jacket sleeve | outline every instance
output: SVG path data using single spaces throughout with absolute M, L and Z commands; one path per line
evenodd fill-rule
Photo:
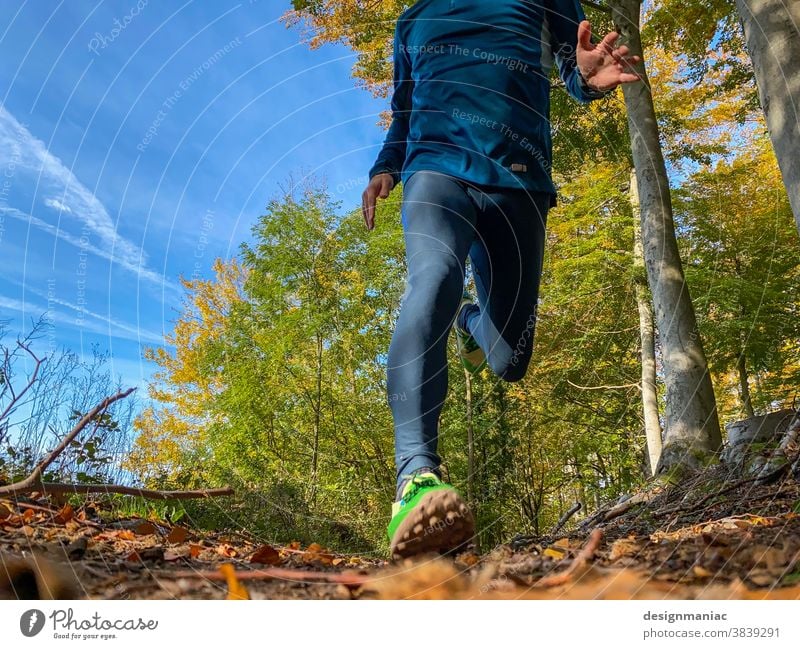
M 395 30 L 393 53 L 393 93 L 391 101 L 392 120 L 380 152 L 368 175 L 370 180 L 379 173 L 391 173 L 396 186 L 400 181 L 400 175 L 406 156 L 407 141 L 413 84 L 410 60 L 401 39 L 400 28 L 402 21 L 398 20 Z
M 582 103 L 588 103 L 593 100 L 603 98 L 612 91 L 601 91 L 591 88 L 581 74 L 577 65 L 576 54 L 578 44 L 577 39 L 578 25 L 586 18 L 579 0 L 545 0 L 545 15 L 550 27 L 551 43 L 560 76 L 564 82 L 568 92 L 573 98 Z

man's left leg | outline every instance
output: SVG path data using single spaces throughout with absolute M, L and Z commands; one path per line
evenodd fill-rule
M 523 189 L 499 190 L 471 187 L 470 191 L 480 195 L 484 209 L 480 210 L 476 227 L 477 235 L 470 251 L 479 305 L 467 305 L 459 315 L 459 326 L 469 332 L 486 355 L 487 363 L 496 375 L 507 381 L 518 381 L 524 377 L 532 354 L 545 243 L 546 222 L 551 196 L 542 192 L 529 192 Z

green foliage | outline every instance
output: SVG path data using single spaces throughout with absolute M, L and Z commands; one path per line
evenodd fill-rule
M 687 280 L 692 286 L 700 328 L 712 372 L 717 376 L 718 403 L 724 415 L 735 419 L 741 412 L 739 380 L 725 381 L 726 375 L 737 375 L 740 362 L 747 375 L 755 375 L 757 382 L 752 386 L 755 410 L 765 411 L 790 401 L 796 391 L 799 356 L 796 344 L 800 331 L 797 309 L 800 298 L 800 261 L 797 254 L 798 241 L 788 200 L 769 144 L 763 135 L 753 137 L 737 156 L 697 171 L 675 194 L 676 218 L 686 233 L 682 240 Z
M 346 550 L 383 549 L 394 480 L 392 423 L 386 395 L 385 360 L 405 277 L 399 190 L 378 204 L 377 229 L 367 233 L 359 209 L 340 218 L 324 186 L 309 185 L 270 202 L 237 260 L 216 265 L 217 279 L 187 283 L 188 299 L 174 336 L 175 353 L 155 349 L 150 355 L 164 370 L 150 391 L 155 403 L 137 422 L 142 434 L 129 467 L 152 487 L 191 488 L 229 484 L 237 490 L 235 499 L 184 502 L 186 515 L 195 524 L 246 529 L 277 541 L 318 542 Z M 533 362 L 524 381 L 507 385 L 486 371 L 472 380 L 472 417 L 467 420 L 465 375 L 452 348 L 448 397 L 441 417 L 440 449 L 448 479 L 471 497 L 484 548 L 521 532 L 544 534 L 577 499 L 587 510 L 639 487 L 645 480 L 647 466 L 640 391 L 639 326 L 634 287 L 644 278 L 633 264 L 633 217 L 629 201 L 630 149 L 622 92 L 586 108 L 557 91 L 553 93 L 554 173 L 560 188 L 560 205 L 548 216 L 548 238 Z M 753 126 L 739 122 L 752 115 L 754 90 L 729 0 L 679 2 L 663 0 L 649 8 L 643 35 L 665 154 L 676 182 L 689 177 L 675 193 L 676 223 L 724 420 L 739 413 L 730 395 L 741 355 L 758 386 L 754 402 L 763 410 L 784 398 L 800 373 L 796 349 L 797 293 L 796 238 L 775 162 L 763 152 L 747 154 Z M 408 2 L 367 3 L 296 0 L 293 21 L 307 20 L 315 32 L 312 47 L 325 42 L 346 42 L 359 54 L 354 74 L 374 90 L 385 92 L 391 79 L 390 48 L 394 20 Z M 473 429 L 474 472 L 469 476 L 468 428 Z M 610 28 L 602 15 L 593 15 L 597 34 Z M 708 55 L 711 43 L 720 45 L 720 57 Z

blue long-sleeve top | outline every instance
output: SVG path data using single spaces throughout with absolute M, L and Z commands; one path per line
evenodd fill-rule
M 578 26 L 585 16 L 578 0 L 419 0 L 400 15 L 394 31 L 392 121 L 369 178 L 379 173 L 391 173 L 396 185 L 420 169 L 436 170 L 485 186 L 522 188 L 552 194 L 551 206 L 555 206 L 557 193 L 551 177 L 550 75 L 554 62 L 569 94 L 583 104 L 609 94 L 589 87 L 578 70 L 575 56 Z

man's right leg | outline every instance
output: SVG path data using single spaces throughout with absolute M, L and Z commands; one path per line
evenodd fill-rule
M 438 468 L 440 460 L 437 451 L 439 417 L 447 392 L 447 340 L 463 293 L 465 261 L 474 237 L 477 210 L 466 190 L 455 178 L 433 171 L 422 170 L 414 173 L 406 184 L 401 208 L 407 258 L 407 284 L 388 354 L 387 373 L 387 390 L 395 427 L 396 465 L 398 485 L 403 476 L 424 467 Z
M 474 532 L 474 522 L 468 508 L 457 492 L 427 471 L 419 475 L 411 475 L 427 468 L 438 471 L 440 459 L 437 453 L 439 416 L 447 393 L 447 340 L 462 296 L 465 260 L 473 240 L 477 211 L 463 185 L 450 176 L 432 171 L 416 171 L 404 186 L 402 217 L 406 247 L 407 284 L 389 351 L 387 366 L 387 390 L 394 421 L 398 493 L 388 531 L 393 556 L 408 556 L 422 552 L 451 550 L 471 538 Z

